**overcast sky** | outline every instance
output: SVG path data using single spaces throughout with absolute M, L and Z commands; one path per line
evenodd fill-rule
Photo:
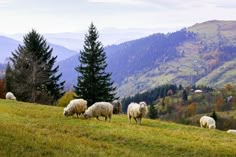
M 92 20 L 98 29 L 111 28 L 125 29 L 136 28 L 153 29 L 157 32 L 167 32 L 172 31 L 198 23 L 209 20 L 217 19 L 218 20 L 236 20 L 236 0 L 0 0 L 0 32 L 9 34 L 18 33 L 25 33 L 29 31 L 33 28 L 37 30 L 40 33 L 76 32 L 86 30 L 91 22 Z

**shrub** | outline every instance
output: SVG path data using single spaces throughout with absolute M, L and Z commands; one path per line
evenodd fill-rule
M 58 99 L 57 106 L 63 107 L 66 107 L 69 103 L 70 101 L 74 99 L 75 93 L 71 91 L 66 92 L 59 100 Z

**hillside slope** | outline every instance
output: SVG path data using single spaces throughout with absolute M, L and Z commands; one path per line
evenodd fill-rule
M 236 56 L 236 21 L 217 21 L 215 20 L 197 24 L 190 27 L 173 33 L 163 34 L 154 34 L 146 37 L 116 45 L 105 47 L 105 50 L 107 54 L 108 71 L 113 73 L 112 77 L 118 88 L 118 95 L 122 97 L 126 97 L 137 93 L 146 91 L 156 87 L 167 83 L 172 84 L 182 84 L 184 87 L 192 84 L 198 84 L 210 85 L 213 87 L 222 87 L 227 83 L 236 84 L 236 70 L 234 67 Z M 74 69 L 79 64 L 78 55 L 72 57 L 66 61 L 60 62 L 62 73 L 68 74 L 63 76 L 65 80 L 69 79 L 69 84 L 75 84 L 77 74 Z
M 82 118 L 67 118 L 63 117 L 62 112 L 63 108 L 46 106 L 35 104 L 4 100 L 0 99 L 0 156 L 120 156 L 147 156 L 151 157 L 162 156 L 223 156 L 234 156 L 236 153 L 236 143 L 235 136 L 221 131 L 204 129 L 197 127 L 187 126 L 153 120 L 144 119 L 142 125 L 130 124 L 127 121 L 127 117 L 122 115 L 115 115 L 110 123 L 94 119 L 86 120 Z

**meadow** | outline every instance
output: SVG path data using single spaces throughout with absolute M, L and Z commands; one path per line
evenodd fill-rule
M 67 118 L 62 115 L 63 107 L 47 106 L 43 105 L 0 99 L 0 156 L 55 156 L 100 156 L 104 157 L 107 156 L 120 157 L 124 156 L 131 157 L 144 157 L 148 156 L 159 157 L 171 156 L 175 157 L 182 156 L 180 157 L 219 156 L 236 156 L 236 135 L 229 134 L 224 131 L 204 129 L 199 127 L 176 124 L 171 122 L 166 122 L 157 120 L 143 119 L 142 125 L 138 125 L 133 122 L 129 124 L 126 115 L 113 115 L 111 123 L 105 122 L 103 117 L 99 122 L 96 118 L 87 120 L 82 118 L 71 117 Z

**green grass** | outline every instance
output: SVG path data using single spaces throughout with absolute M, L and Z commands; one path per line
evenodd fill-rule
M 98 121 L 95 119 L 86 120 L 82 118 L 67 118 L 63 117 L 62 112 L 63 108 L 46 106 L 35 104 L 4 100 L 0 99 L 0 156 L 70 156 L 119 156 L 117 157 L 125 156 L 129 157 L 136 156 L 151 156 L 155 157 L 160 156 L 179 156 L 183 157 L 216 156 L 236 156 L 236 136 L 222 131 L 203 129 L 198 127 L 181 125 L 173 123 L 156 120 L 143 119 L 143 123 L 141 126 L 133 123 L 129 124 L 126 115 L 114 115 L 111 122 Z

